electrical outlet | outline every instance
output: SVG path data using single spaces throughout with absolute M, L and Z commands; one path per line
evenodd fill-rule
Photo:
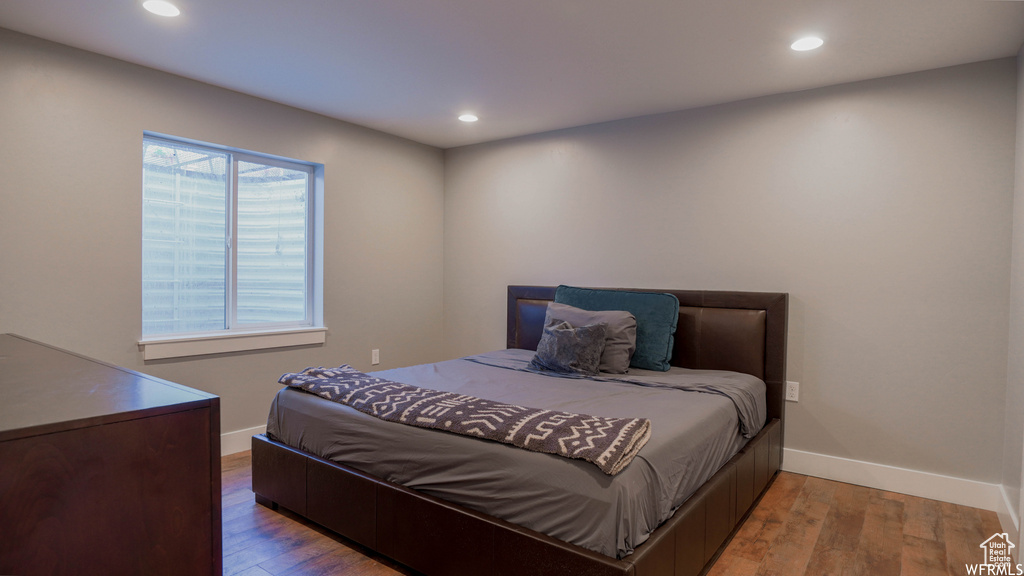
M 785 398 L 787 401 L 798 402 L 799 400 L 799 382 L 787 381 L 786 384 L 785 394 Z
M 373 349 L 371 352 L 371 365 L 378 365 L 380 362 L 380 353 L 379 349 Z

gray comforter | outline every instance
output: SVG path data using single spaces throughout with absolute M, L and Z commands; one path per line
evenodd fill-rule
M 528 351 L 506 350 L 468 358 L 372 373 L 389 380 L 527 406 L 612 417 L 643 417 L 651 420 L 652 438 L 627 468 L 612 478 L 586 462 L 518 449 L 512 446 L 379 420 L 348 407 L 288 387 L 280 391 L 272 404 L 267 429 L 270 438 L 406 486 L 613 557 L 627 556 L 659 525 L 745 443 L 744 435 L 755 435 L 765 417 L 764 383 L 753 377 L 729 372 L 697 371 L 674 368 L 667 373 L 633 370 L 620 378 L 602 374 L 600 379 L 562 378 L 521 369 L 534 354 Z
M 360 372 L 347 364 L 335 368 L 311 367 L 299 373 L 286 373 L 278 382 L 353 408 L 383 420 L 505 443 L 525 449 L 588 461 L 594 464 L 607 474 L 614 475 L 626 467 L 650 437 L 650 421 L 642 418 L 614 418 L 519 406 L 458 393 L 439 391 L 392 381 Z

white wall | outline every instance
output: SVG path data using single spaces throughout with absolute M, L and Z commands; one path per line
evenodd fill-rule
M 997 484 L 1002 471 L 1014 161 L 1015 67 L 1011 58 L 674 113 L 602 124 L 445 151 L 445 336 L 447 357 L 503 347 L 506 284 L 556 284 L 790 292 L 789 379 L 802 382 L 800 403 L 787 405 L 787 448 Z
M 1019 107 L 1013 60 L 1001 60 L 675 113 L 590 126 L 442 152 L 371 130 L 0 29 L 0 332 L 14 332 L 218 394 L 225 432 L 261 425 L 279 373 L 313 364 L 351 363 L 368 370 L 369 348 L 382 349 L 382 369 L 503 347 L 506 284 L 558 284 L 787 291 L 791 294 L 789 379 L 802 381 L 801 403 L 789 405 L 788 448 L 1004 484 L 1011 502 L 1019 496 L 1024 390 L 1024 282 L 1024 234 L 1013 238 L 1013 287 L 1011 291 L 1011 227 L 1024 221 L 1022 146 L 1017 148 L 1014 188 L 1014 122 Z M 325 346 L 144 363 L 136 345 L 140 328 L 140 143 L 143 129 L 324 163 L 326 171 L 326 323 L 331 329 Z
M 1005 401 L 1004 452 L 1002 484 L 1009 508 L 1017 517 L 1013 519 L 1019 525 L 1020 514 L 1024 512 L 1021 489 L 1022 481 L 1022 452 L 1024 448 L 1024 46 L 1017 56 L 1016 145 L 1014 192 L 1010 298 L 1008 372 Z M 1007 529 L 1007 521 L 1002 523 Z
M 369 370 L 370 348 L 380 348 L 383 368 L 441 360 L 442 310 L 443 158 L 440 150 L 299 110 L 0 29 L 0 332 L 13 332 L 222 396 L 222 430 L 226 432 L 263 425 L 279 374 L 308 366 L 347 363 Z M 320 163 L 325 165 L 325 321 L 329 331 L 325 346 L 144 363 L 136 345 L 141 328 L 141 143 L 144 129 Z

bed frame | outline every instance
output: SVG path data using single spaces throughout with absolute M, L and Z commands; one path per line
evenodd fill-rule
M 261 434 L 253 438 L 252 453 L 253 488 L 257 502 L 276 510 L 279 505 L 424 574 L 450 576 L 489 574 L 499 576 L 551 575 L 610 576 L 695 576 L 706 572 L 780 469 L 782 461 L 788 296 L 784 293 L 654 290 L 641 291 L 674 293 L 681 303 L 672 364 L 690 368 L 731 370 L 753 374 L 767 383 L 767 423 L 763 430 L 688 499 L 649 539 L 626 558 L 617 560 L 516 525 L 389 482 L 274 441 Z M 535 349 L 541 335 L 547 303 L 554 298 L 555 287 L 508 286 L 508 348 Z

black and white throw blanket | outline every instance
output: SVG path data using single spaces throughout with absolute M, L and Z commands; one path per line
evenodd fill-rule
M 335 368 L 308 368 L 301 372 L 284 374 L 279 382 L 348 406 L 383 420 L 497 441 L 529 450 L 585 460 L 596 465 L 606 474 L 615 475 L 628 465 L 650 437 L 651 426 L 648 419 L 603 417 L 523 407 L 455 393 L 426 389 L 370 376 L 346 365 Z

